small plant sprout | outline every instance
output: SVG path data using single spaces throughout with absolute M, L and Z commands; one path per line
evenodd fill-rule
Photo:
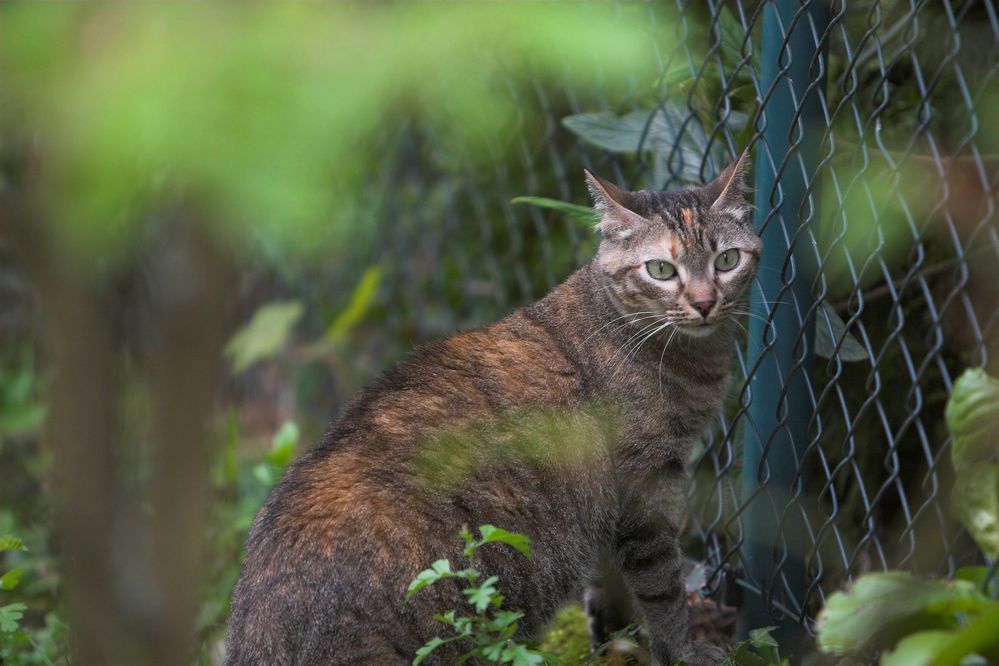
M 467 527 L 462 527 L 461 536 L 465 543 L 464 553 L 468 567 L 455 571 L 448 559 L 436 560 L 430 568 L 423 571 L 411 582 L 406 594 L 407 602 L 416 592 L 445 578 L 459 578 L 467 582 L 463 593 L 475 614 L 463 615 L 456 609 L 447 610 L 433 617 L 451 628 L 453 635 L 445 638 L 436 636 L 418 650 L 412 663 L 417 666 L 439 647 L 448 643 L 461 642 L 470 647 L 459 659 L 461 664 L 471 659 L 478 659 L 488 663 L 533 666 L 556 663 L 556 656 L 535 649 L 528 644 L 515 640 L 519 620 L 523 617 L 523 613 L 502 609 L 504 598 L 499 589 L 500 579 L 496 576 L 489 576 L 480 581 L 484 574 L 475 568 L 475 551 L 489 543 L 504 543 L 516 549 L 529 559 L 532 555 L 529 538 L 488 524 L 478 527 L 481 538 L 477 538 Z

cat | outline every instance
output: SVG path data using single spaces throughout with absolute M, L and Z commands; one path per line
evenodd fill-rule
M 601 570 L 624 580 L 645 621 L 653 658 L 664 665 L 682 659 L 689 666 L 713 665 L 725 656 L 722 649 L 690 640 L 678 542 L 688 481 L 685 470 L 692 445 L 719 412 L 728 383 L 738 315 L 757 271 L 762 244 L 752 225 L 744 178 L 748 160 L 744 153 L 708 185 L 671 192 L 628 191 L 585 171 L 602 239 L 595 257 L 542 299 L 493 324 L 425 345 L 359 394 L 316 447 L 292 464 L 255 519 L 233 597 L 225 664 L 230 665 L 408 664 L 423 643 L 443 630 L 433 613 L 468 607 L 458 585 L 444 580 L 403 602 L 408 583 L 432 561 L 444 557 L 462 563 L 459 530 L 489 523 L 531 538 L 532 560 L 501 544 L 479 549 L 478 569 L 498 576 L 506 608 L 524 612 L 519 634 L 535 637 L 563 604 L 585 594 L 596 641 L 622 621 L 620 597 L 599 580 Z M 440 648 L 426 663 L 454 664 L 463 649 L 459 641 Z

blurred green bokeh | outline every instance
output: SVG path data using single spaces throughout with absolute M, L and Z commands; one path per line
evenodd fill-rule
M 378 143 L 405 114 L 434 124 L 443 154 L 458 145 L 468 155 L 515 122 L 518 108 L 498 77 L 555 74 L 571 84 L 590 79 L 598 69 L 611 87 L 626 74 L 651 81 L 651 63 L 628 16 L 610 16 L 608 7 L 565 5 L 400 5 L 243 3 L 56 5 L 25 3 L 0 7 L 0 52 L 5 68 L 3 130 L 38 140 L 43 208 L 56 224 L 66 260 L 119 259 L 134 247 L 155 208 L 182 206 L 243 252 L 275 245 L 303 258 L 328 257 L 358 232 L 348 221 L 363 217 L 365 180 L 379 164 Z

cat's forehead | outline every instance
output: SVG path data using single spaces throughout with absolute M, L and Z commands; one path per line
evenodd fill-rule
M 647 192 L 645 211 L 641 215 L 654 225 L 661 225 L 676 233 L 689 233 L 695 230 L 698 226 L 702 226 L 708 221 L 706 215 L 707 207 L 698 190 L 689 189 L 670 192 Z

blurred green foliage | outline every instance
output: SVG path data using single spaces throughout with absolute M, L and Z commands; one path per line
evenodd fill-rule
M 989 376 L 984 370 L 978 368 L 965 371 L 955 383 L 946 411 L 947 424 L 952 435 L 951 458 L 955 471 L 955 480 L 951 499 L 953 512 L 982 550 L 993 560 L 999 558 L 999 380 Z
M 595 70 L 651 76 L 649 60 L 632 36 L 637 28 L 621 17 L 608 21 L 608 8 L 526 5 L 513 12 L 504 7 L 475 4 L 441 8 L 423 5 L 216 3 L 77 6 L 12 3 L 0 8 L 0 56 L 5 64 L 5 130 L 37 131 L 45 154 L 41 174 L 45 209 L 58 226 L 56 237 L 67 260 L 120 259 L 142 238 L 146 210 L 170 204 L 200 211 L 204 223 L 242 250 L 259 252 L 261 244 L 314 259 L 348 247 L 361 230 L 347 222 L 363 203 L 358 195 L 382 158 L 373 147 L 393 129 L 401 107 L 441 128 L 439 150 L 461 145 L 463 153 L 486 155 L 485 142 L 513 121 L 518 109 L 500 86 L 499 73 L 521 77 L 557 71 L 571 82 L 589 79 Z
M 882 650 L 881 666 L 955 666 L 966 663 L 999 663 L 999 604 L 994 571 L 984 565 L 959 569 L 953 579 L 921 579 L 905 571 L 869 574 L 854 581 L 846 590 L 830 595 L 818 619 L 818 646 L 826 653 L 864 657 Z M 981 549 L 994 560 L 999 529 L 997 518 L 997 460 L 999 456 L 996 433 L 999 426 L 999 382 L 978 368 L 966 370 L 954 385 L 946 410 L 947 422 L 953 436 L 952 459 L 957 474 L 952 499 L 952 509 Z

